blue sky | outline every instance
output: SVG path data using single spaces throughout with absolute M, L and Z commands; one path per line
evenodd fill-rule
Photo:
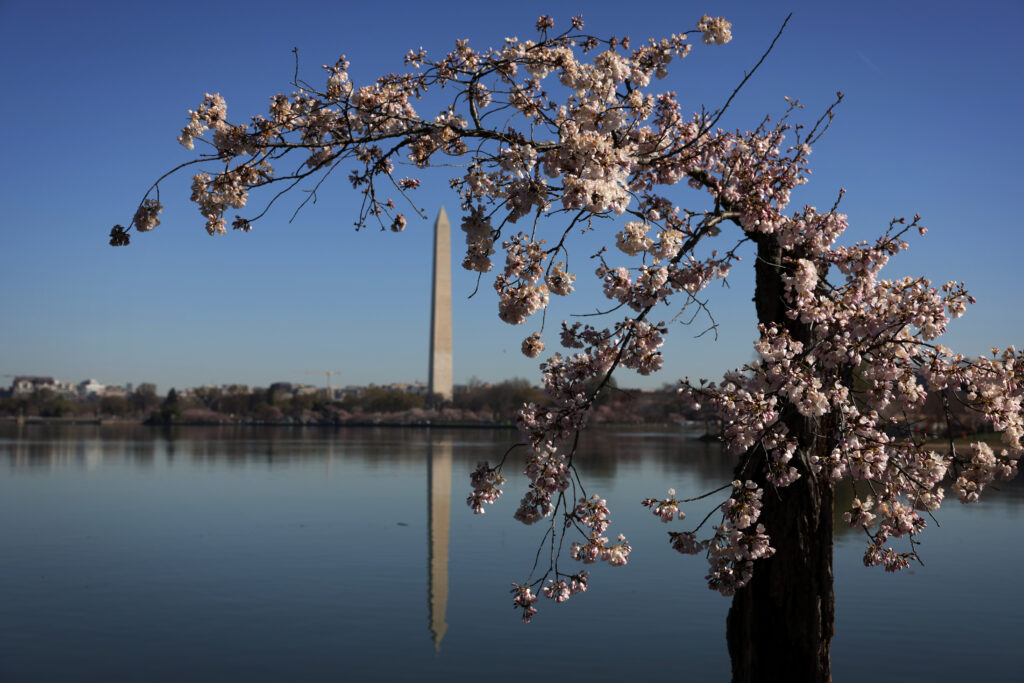
M 402 55 L 420 44 L 436 55 L 464 36 L 481 48 L 510 35 L 533 38 L 536 16 L 551 13 L 558 27 L 583 12 L 589 31 L 641 39 L 690 29 L 703 12 L 732 20 L 734 41 L 724 47 L 698 47 L 660 86 L 677 91 L 685 108 L 718 105 L 765 48 L 789 11 L 795 13 L 779 46 L 724 120 L 726 127 L 752 127 L 765 113 L 781 113 L 786 95 L 802 100 L 811 121 L 840 89 L 847 95 L 832 129 L 813 152 L 811 181 L 793 200 L 826 208 L 843 186 L 852 226 L 848 239 L 871 239 L 893 216 L 920 213 L 931 232 L 890 266 L 890 274 L 965 280 L 978 301 L 944 341 L 967 354 L 1023 342 L 1020 216 L 1024 63 L 1018 46 L 1024 19 L 1020 2 L 836 3 L 829 2 L 515 3 L 492 9 L 483 3 L 227 2 L 0 2 L 0 74 L 3 151 L 0 169 L 0 375 L 41 374 L 76 381 L 91 377 L 110 383 L 151 381 L 166 389 L 210 383 L 323 382 L 306 370 L 341 370 L 340 384 L 426 380 L 431 222 L 413 222 L 403 234 L 352 231 L 359 200 L 342 177 L 288 225 L 297 196 L 248 233 L 209 238 L 189 197 L 187 176 L 166 183 L 162 225 L 121 250 L 105 244 L 110 225 L 127 222 L 152 179 L 189 157 L 175 137 L 205 91 L 224 94 L 232 120 L 265 111 L 269 96 L 289 89 L 297 46 L 306 80 L 320 79 L 319 66 L 347 54 L 357 85 L 402 67 Z M 674 329 L 665 351 L 665 370 L 651 378 L 620 377 L 626 386 L 657 386 L 686 375 L 714 377 L 751 359 L 754 328 L 749 258 L 730 280 L 731 287 L 709 292 L 720 335 L 693 340 L 700 327 Z M 455 379 L 493 381 L 515 376 L 537 379 L 537 361 L 521 357 L 518 345 L 537 325 L 511 327 L 499 321 L 489 284 L 470 300 L 475 278 L 456 267 L 454 286 Z M 436 174 L 419 193 L 420 205 L 432 216 L 443 202 L 455 214 L 458 203 Z M 549 331 L 572 313 L 590 312 L 601 301 L 587 294 L 549 312 Z M 576 255 L 581 290 L 594 285 L 582 248 Z

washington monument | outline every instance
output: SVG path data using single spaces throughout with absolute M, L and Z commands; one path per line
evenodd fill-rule
M 434 235 L 430 350 L 429 373 L 429 393 L 439 395 L 443 400 L 450 401 L 453 396 L 452 351 L 451 276 L 450 224 L 443 205 L 436 218 Z

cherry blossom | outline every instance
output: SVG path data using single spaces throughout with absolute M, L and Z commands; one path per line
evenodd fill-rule
M 782 495 L 811 480 L 830 490 L 841 481 L 856 493 L 842 519 L 868 533 L 865 563 L 899 571 L 917 558 L 917 538 L 944 501 L 946 486 L 964 503 L 973 503 L 995 482 L 1016 477 L 1024 433 L 1024 354 L 1011 347 L 972 359 L 939 344 L 951 321 L 964 315 L 973 300 L 962 282 L 936 285 L 921 277 L 883 278 L 885 265 L 927 232 L 918 217 L 894 219 L 875 241 L 843 242 L 849 218 L 839 210 L 842 192 L 832 208 L 790 207 L 795 193 L 809 180 L 809 156 L 831 122 L 842 95 L 810 126 L 795 122 L 802 107 L 796 101 L 750 130 L 723 130 L 719 125 L 723 110 L 683 104 L 677 92 L 655 88 L 693 50 L 687 32 L 709 47 L 731 41 L 732 24 L 704 14 L 694 30 L 634 45 L 629 39 L 586 36 L 579 16 L 560 34 L 552 17 L 540 17 L 535 40 L 510 37 L 494 48 L 477 50 L 464 39 L 436 58 L 421 48 L 406 53 L 407 74 L 389 74 L 361 87 L 351 81 L 345 56 L 325 67 L 321 90 L 303 81 L 272 97 L 266 115 L 230 124 L 224 98 L 210 93 L 188 117 L 178 139 L 190 151 L 200 147 L 190 192 L 210 235 L 226 233 L 229 213 L 233 228 L 247 232 L 266 212 L 251 209 L 251 197 L 270 186 L 305 187 L 307 203 L 338 168 L 363 200 L 356 224 L 400 231 L 412 220 L 397 208 L 402 201 L 417 209 L 418 168 L 457 167 L 449 182 L 460 203 L 465 244 L 463 268 L 492 279 L 500 321 L 519 326 L 539 313 L 540 330 L 525 337 L 521 351 L 532 359 L 546 350 L 544 327 L 551 296 L 569 297 L 585 286 L 603 293 L 612 309 L 599 323 L 561 322 L 555 336 L 561 347 L 540 363 L 545 402 L 523 406 L 515 419 L 524 444 L 525 492 L 513 514 L 518 521 L 543 527 L 544 539 L 574 535 L 568 555 L 579 562 L 625 565 L 632 549 L 622 533 L 611 543 L 608 500 L 585 490 L 574 466 L 591 409 L 619 367 L 650 375 L 662 369 L 666 338 L 684 312 L 711 315 L 700 295 L 739 266 L 744 244 L 756 247 L 756 358 L 715 381 L 685 379 L 678 387 L 685 400 L 713 411 L 721 421 L 723 450 L 737 458 L 736 480 L 711 493 L 711 526 L 668 532 L 670 546 L 681 553 L 706 555 L 709 587 L 729 596 L 742 589 L 785 539 L 770 538 L 765 495 Z M 1002 441 L 937 445 L 910 418 L 933 395 L 942 399 L 947 420 L 957 402 Z M 511 590 L 525 622 L 536 613 L 537 592 L 557 603 L 588 588 L 587 573 L 564 572 L 553 549 L 547 566 Z M 494 467 L 482 462 L 473 473 L 467 504 L 478 514 L 500 498 L 507 458 Z M 127 228 L 114 226 L 110 244 L 128 245 L 131 227 L 146 233 L 160 225 L 159 180 L 145 195 Z M 664 523 L 685 521 L 684 504 L 671 489 L 666 497 L 641 501 Z M 580 269 L 574 249 L 582 234 L 594 231 L 605 237 L 591 267 Z M 420 111 L 423 93 L 441 91 L 452 94 L 442 111 Z

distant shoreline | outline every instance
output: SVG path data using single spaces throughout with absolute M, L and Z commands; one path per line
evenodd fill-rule
M 108 426 L 141 426 L 157 428 L 176 427 L 279 427 L 294 428 L 298 427 L 335 428 L 349 427 L 370 428 L 468 429 L 482 429 L 515 430 L 515 425 L 510 422 L 407 422 L 380 420 L 356 420 L 345 422 L 323 422 L 232 420 L 213 422 L 191 421 L 178 421 L 167 423 L 156 423 L 138 418 L 55 417 L 45 417 L 33 416 L 20 419 L 16 417 L 6 416 L 0 418 L 0 423 L 30 425 L 85 425 Z M 695 431 L 694 427 L 666 422 L 630 423 L 598 423 L 589 425 L 587 429 L 602 428 L 640 427 L 669 429 L 683 431 Z
M 169 423 L 155 423 L 139 418 L 103 418 L 79 416 L 75 417 L 48 417 L 32 416 L 21 418 L 10 416 L 0 416 L 0 425 L 5 424 L 29 426 L 78 425 L 109 426 L 140 426 L 152 428 L 185 427 L 260 427 L 289 428 L 391 428 L 414 429 L 473 429 L 516 430 L 512 422 L 405 422 L 374 419 L 345 422 L 230 420 L 215 422 L 189 421 L 177 421 Z M 703 425 L 662 422 L 638 423 L 632 422 L 588 424 L 587 429 L 653 428 L 687 433 L 702 441 L 718 441 L 717 435 L 703 433 Z M 952 440 L 956 447 L 968 447 L 972 442 L 982 441 L 996 447 L 1000 442 L 1000 434 L 996 433 L 961 434 Z M 938 449 L 949 446 L 949 439 L 930 439 L 925 444 L 927 448 Z

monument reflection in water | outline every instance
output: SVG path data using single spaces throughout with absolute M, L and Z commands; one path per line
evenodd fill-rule
M 439 652 L 442 640 L 448 627 L 446 616 L 448 596 L 448 571 L 452 459 L 452 442 L 448 439 L 430 442 L 427 463 L 428 497 L 428 565 L 429 575 L 428 592 L 430 630 L 432 635 L 435 651 Z

